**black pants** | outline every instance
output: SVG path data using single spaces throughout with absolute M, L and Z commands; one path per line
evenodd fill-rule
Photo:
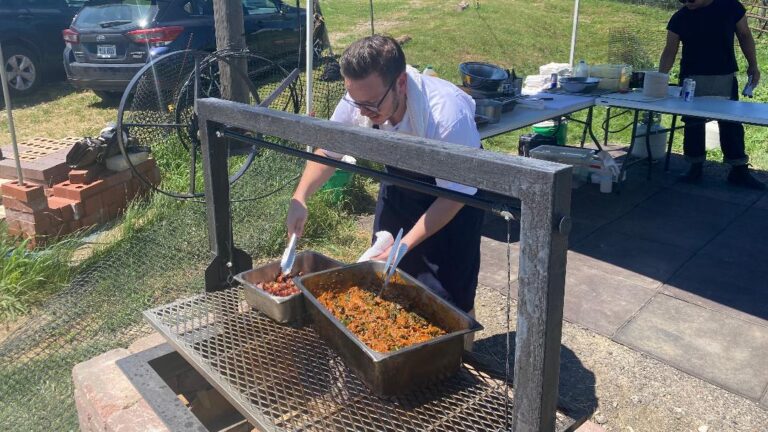
M 748 158 L 745 152 L 744 135 L 744 129 L 742 123 L 723 121 L 718 121 L 720 138 L 720 143 L 721 149 L 724 155 L 724 162 L 733 165 L 743 165 L 748 162 Z M 686 123 L 684 131 L 684 154 L 687 160 L 692 163 L 704 162 L 706 158 L 705 137 L 705 126 L 706 120 L 701 118 L 683 116 L 682 120 Z M 738 81 L 734 76 L 731 94 L 731 100 L 738 100 Z

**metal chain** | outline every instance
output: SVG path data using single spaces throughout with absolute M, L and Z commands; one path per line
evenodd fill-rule
M 511 350 L 510 343 L 510 329 L 511 299 L 511 237 L 513 214 L 504 211 L 503 215 L 507 223 L 507 271 L 506 316 L 505 369 L 505 380 L 504 411 L 505 431 L 511 430 L 511 426 L 509 420 L 509 392 L 510 370 L 510 363 L 509 359 Z

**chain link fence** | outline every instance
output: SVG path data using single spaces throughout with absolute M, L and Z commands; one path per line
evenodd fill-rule
M 205 204 L 200 200 L 178 200 L 156 193 L 146 203 L 133 203 L 122 223 L 106 235 L 87 237 L 83 247 L 91 256 L 77 266 L 70 285 L 30 313 L 21 326 L 0 339 L 0 431 L 77 430 L 79 426 L 73 395 L 71 372 L 74 365 L 109 350 L 127 346 L 139 337 L 150 334 L 151 330 L 142 320 L 141 311 L 204 291 L 203 274 L 210 261 L 207 233 Z M 231 193 L 234 236 L 239 246 L 258 260 L 278 255 L 285 242 L 284 218 L 289 198 L 305 162 L 262 150 L 242 177 L 233 184 Z M 315 78 L 317 116 L 328 117 L 344 92 L 341 80 L 323 81 L 324 62 L 320 62 Z M 294 112 L 298 107 L 292 105 L 284 109 Z M 301 99 L 293 104 L 304 104 Z

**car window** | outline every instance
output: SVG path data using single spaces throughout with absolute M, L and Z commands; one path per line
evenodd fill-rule
M 28 8 L 51 8 L 58 9 L 67 7 L 67 2 L 64 0 L 26 0 L 23 2 L 17 2 L 21 5 Z
M 157 12 L 158 6 L 155 0 L 122 0 L 103 1 L 97 2 L 92 0 L 86 3 L 86 6 L 81 10 L 73 24 L 76 27 L 81 29 L 88 28 L 116 28 L 126 26 L 134 26 L 143 27 L 151 22 Z M 167 4 L 162 1 L 161 5 Z
M 242 0 L 243 5 L 244 9 L 244 14 L 248 15 L 252 15 L 269 14 L 277 13 L 277 6 L 273 0 Z
M 213 0 L 191 0 L 184 3 L 182 9 L 188 14 L 193 16 L 208 15 L 213 15 Z

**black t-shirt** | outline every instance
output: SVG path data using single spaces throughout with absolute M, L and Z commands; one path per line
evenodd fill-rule
M 698 75 L 723 75 L 738 71 L 734 50 L 734 37 L 737 23 L 745 14 L 745 7 L 737 0 L 715 0 L 709 5 L 700 9 L 690 10 L 684 6 L 672 16 L 667 26 L 668 30 L 678 35 L 682 43 L 681 76 Z

